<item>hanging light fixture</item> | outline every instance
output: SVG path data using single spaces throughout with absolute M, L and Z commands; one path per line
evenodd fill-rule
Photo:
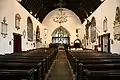
M 64 23 L 68 21 L 67 18 L 66 13 L 62 11 L 64 11 L 65 10 L 61 7 L 65 4 L 63 4 L 63 0 L 59 0 L 59 3 L 57 4 L 60 8 L 59 7 L 58 12 L 59 12 L 56 17 L 53 18 L 53 21 L 60 24 L 61 26 L 61 23 Z
M 58 9 L 59 13 L 58 16 L 54 17 L 53 20 L 54 22 L 59 23 L 59 24 L 64 23 L 68 21 L 67 18 L 66 13 L 64 13 L 62 8 L 60 8 Z
M 68 21 L 67 18 L 66 13 L 65 13 L 63 8 L 61 7 L 65 4 L 63 4 L 63 0 L 59 0 L 59 4 L 56 4 L 61 8 L 58 8 L 58 12 L 57 17 L 56 15 L 53 19 L 53 21 L 60 24 L 60 41 L 59 42 L 63 41 L 62 40 L 62 23 L 66 23 Z

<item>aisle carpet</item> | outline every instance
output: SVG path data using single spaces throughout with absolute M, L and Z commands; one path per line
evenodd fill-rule
M 64 50 L 59 50 L 58 54 L 57 55 L 56 59 L 51 70 L 50 74 L 48 75 L 48 79 L 46 80 L 72 80 L 72 74 L 68 63 L 66 54 Z

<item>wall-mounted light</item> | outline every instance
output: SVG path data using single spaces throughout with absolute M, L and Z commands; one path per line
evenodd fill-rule
M 36 17 L 37 16 L 37 12 L 34 16 Z
M 36 19 L 39 20 L 39 18 Z
M 106 0 L 101 0 L 99 1 L 104 2 Z
M 3 20 L 3 22 L 1 22 L 1 34 L 3 38 L 5 38 L 7 34 L 7 26 L 8 24 L 6 22 L 6 17 L 4 17 Z
M 90 11 L 91 14 L 94 12 Z
M 21 2 L 23 0 L 18 0 L 16 1 Z
M 30 15 L 31 14 L 34 12 L 30 11 Z

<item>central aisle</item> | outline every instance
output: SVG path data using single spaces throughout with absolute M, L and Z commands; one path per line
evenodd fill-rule
M 69 66 L 68 62 L 67 57 L 64 50 L 59 50 L 55 61 L 53 65 L 52 69 L 49 75 L 48 74 L 48 79 L 46 80 L 73 80 L 72 77 L 72 73 Z

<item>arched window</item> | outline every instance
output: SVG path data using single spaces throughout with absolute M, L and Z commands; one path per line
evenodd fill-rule
M 18 12 L 15 16 L 15 27 L 17 30 L 20 29 L 20 23 L 21 17 L 19 13 Z
M 40 40 L 40 31 L 39 26 L 37 26 L 36 31 L 36 41 L 39 42 Z
M 53 37 L 69 37 L 70 34 L 69 33 L 64 27 L 61 26 L 59 27 L 55 30 L 54 31 L 52 34 Z
M 33 25 L 32 21 L 30 17 L 28 17 L 27 20 L 27 35 L 28 41 L 33 41 Z
M 96 21 L 94 16 L 91 21 L 91 30 L 90 28 L 91 32 L 91 41 L 93 44 L 96 40 Z
M 70 34 L 67 29 L 61 26 L 57 28 L 53 31 L 52 36 L 52 43 L 58 43 L 65 44 L 69 44 L 70 40 L 69 42 L 69 38 Z

